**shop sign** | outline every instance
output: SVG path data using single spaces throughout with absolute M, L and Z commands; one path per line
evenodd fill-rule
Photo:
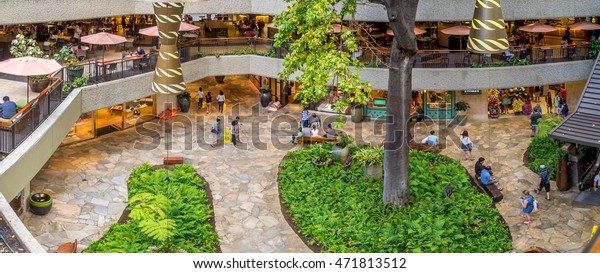
M 476 95 L 481 94 L 481 90 L 462 90 L 462 94 L 465 95 Z

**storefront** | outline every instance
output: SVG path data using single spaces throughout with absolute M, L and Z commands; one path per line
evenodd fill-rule
M 137 124 L 152 120 L 156 117 L 156 110 L 153 96 L 144 98 L 82 114 L 68 133 L 61 143 L 64 145 L 87 140 L 113 132 L 129 128 Z
M 412 101 L 411 112 L 414 111 L 416 103 L 418 103 L 423 106 L 425 116 L 430 119 L 453 119 L 456 114 L 454 110 L 455 96 L 455 91 L 428 90 L 412 91 Z M 383 118 L 386 116 L 387 98 L 387 91 L 383 90 L 373 90 L 371 93 L 369 102 L 365 105 L 364 112 L 364 117 L 377 118 Z

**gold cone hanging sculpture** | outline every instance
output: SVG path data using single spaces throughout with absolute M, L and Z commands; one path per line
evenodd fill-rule
M 183 80 L 183 72 L 181 67 L 177 45 L 180 24 L 182 20 L 182 16 L 184 5 L 183 3 L 174 3 L 154 2 L 153 5 L 158 27 L 161 46 L 158 56 L 152 87 L 152 91 L 156 93 L 169 94 L 176 94 L 184 92 L 187 89 Z
M 468 40 L 467 49 L 474 53 L 498 53 L 505 52 L 509 47 L 505 25 L 499 0 L 477 0 L 471 25 L 470 35 Z

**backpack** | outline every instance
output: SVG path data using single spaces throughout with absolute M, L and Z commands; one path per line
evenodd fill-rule
M 533 210 L 538 210 L 539 208 L 539 203 L 534 197 L 533 202 Z
M 543 186 L 544 185 L 549 182 L 549 170 L 546 169 L 540 173 L 540 178 L 541 178 L 543 182 Z
M 211 133 L 217 134 L 218 133 L 216 127 L 216 125 L 213 125 L 211 129 Z

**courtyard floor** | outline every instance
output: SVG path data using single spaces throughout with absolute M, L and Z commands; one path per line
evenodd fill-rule
M 146 162 L 158 166 L 167 154 L 183 156 L 208 182 L 213 193 L 216 228 L 219 235 L 222 252 L 311 252 L 283 218 L 279 201 L 277 181 L 278 166 L 287 151 L 298 148 L 288 143 L 299 121 L 300 106 L 291 104 L 276 112 L 268 112 L 258 107 L 259 93 L 246 77 L 233 77 L 227 76 L 224 84 L 215 84 L 213 77 L 187 85 L 193 95 L 199 86 L 215 95 L 222 89 L 227 97 L 227 112 L 218 116 L 226 118 L 226 127 L 237 114 L 242 118 L 242 144 L 235 147 L 230 144 L 214 148 L 208 145 L 214 140 L 209 131 L 218 114 L 207 115 L 205 110 L 192 106 L 190 112 L 173 119 L 173 146 L 167 153 L 165 146 L 166 134 L 158 121 L 148 123 L 144 126 L 160 131 L 160 145 L 153 146 L 149 137 L 131 129 L 113 133 L 88 141 L 59 148 L 31 183 L 31 192 L 46 191 L 53 194 L 55 200 L 51 213 L 45 216 L 36 216 L 27 211 L 21 218 L 37 240 L 51 253 L 61 244 L 78 239 L 80 252 L 120 218 L 127 201 L 127 179 L 132 169 Z M 523 165 L 523 155 L 530 141 L 527 117 L 510 115 L 496 120 L 472 121 L 465 126 L 450 129 L 457 135 L 445 138 L 446 147 L 442 153 L 458 160 L 461 155 L 457 143 L 458 134 L 467 128 L 475 144 L 474 157 L 484 156 L 493 167 L 504 189 L 504 199 L 496 205 L 508 224 L 513 238 L 513 248 L 518 251 L 533 246 L 543 247 L 554 252 L 580 252 L 589 240 L 593 225 L 600 221 L 600 207 L 576 206 L 572 202 L 579 191 L 574 188 L 566 192 L 557 192 L 554 182 L 551 202 L 537 196 L 542 209 L 532 214 L 533 224 L 529 226 L 523 224 L 519 199 L 521 191 L 525 189 L 532 191 L 538 176 Z M 384 129 L 382 121 L 367 121 L 359 124 L 347 123 L 346 131 L 356 136 L 359 143 L 381 143 Z M 420 140 L 432 129 L 439 131 L 438 127 L 430 124 L 416 132 L 416 139 Z M 465 167 L 472 173 L 475 161 L 462 161 Z M 191 130 L 183 124 L 191 124 Z

